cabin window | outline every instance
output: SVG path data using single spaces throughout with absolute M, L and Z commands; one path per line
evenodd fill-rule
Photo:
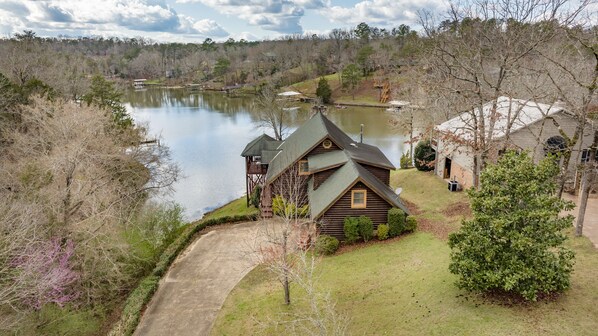
M 309 169 L 308 160 L 300 160 L 298 164 L 299 168 L 299 175 L 309 175 Z
M 327 149 L 331 148 L 332 144 L 331 140 L 327 139 L 322 142 L 322 144 L 323 148 Z
M 351 208 L 366 208 L 367 200 L 367 191 L 363 189 L 360 189 L 356 190 L 352 190 L 351 195 Z

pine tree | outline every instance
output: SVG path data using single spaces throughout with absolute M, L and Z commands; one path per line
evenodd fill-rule
M 325 104 L 330 103 L 331 99 L 332 91 L 329 85 L 327 80 L 323 77 L 321 77 L 318 83 L 318 86 L 316 90 L 316 95 L 321 98 L 323 103 Z

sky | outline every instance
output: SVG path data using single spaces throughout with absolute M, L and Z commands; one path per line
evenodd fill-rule
M 11 37 L 14 33 L 30 30 L 43 37 L 65 36 L 142 37 L 161 42 L 201 42 L 208 38 L 221 42 L 229 38 L 252 40 L 272 39 L 291 34 L 326 34 L 335 28 L 351 28 L 362 22 L 381 28 L 392 28 L 402 24 L 417 27 L 417 12 L 423 9 L 438 11 L 446 7 L 446 0 L 0 0 L 0 37 Z

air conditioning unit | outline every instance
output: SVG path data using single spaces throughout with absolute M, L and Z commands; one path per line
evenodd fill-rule
M 452 192 L 455 192 L 460 190 L 459 182 L 457 181 L 452 180 L 448 182 L 448 190 Z

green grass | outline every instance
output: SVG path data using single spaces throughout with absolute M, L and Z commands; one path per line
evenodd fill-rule
M 410 202 L 416 204 L 420 210 L 427 212 L 437 212 L 441 209 L 444 209 L 453 204 L 461 202 L 462 203 L 467 202 L 467 195 L 463 192 L 449 192 L 446 182 L 434 176 L 433 172 L 421 172 L 413 168 L 411 169 L 401 169 L 391 172 L 391 183 L 392 188 L 401 187 L 403 190 L 400 197 Z
M 340 79 L 338 74 L 331 74 L 329 75 L 323 76 L 327 80 L 329 85 L 333 92 L 333 99 L 335 103 L 366 104 L 380 104 L 378 100 L 378 93 L 368 89 L 364 94 L 356 93 L 355 100 L 350 92 L 342 90 Z M 290 89 L 299 91 L 307 95 L 312 96 L 316 96 L 316 90 L 320 77 L 319 77 L 300 82 L 289 86 Z M 361 91 L 360 88 L 356 88 L 357 92 Z
M 97 307 L 96 309 L 88 308 L 83 309 L 70 306 L 60 307 L 53 304 L 47 304 L 38 311 L 30 314 L 23 323 L 20 324 L 24 327 L 14 332 L 14 335 L 29 335 L 66 336 L 93 335 L 100 332 L 101 324 L 105 317 L 105 313 L 101 307 Z
M 403 191 L 401 194 L 401 198 L 417 207 L 417 211 L 414 216 L 420 221 L 420 225 L 438 237 L 445 239 L 448 233 L 455 230 L 459 227 L 462 220 L 469 214 L 467 197 L 465 192 L 449 192 L 446 182 L 438 178 L 431 172 L 421 172 L 413 168 L 411 169 L 402 169 L 392 172 L 390 183 L 393 188 L 401 187 Z
M 206 214 L 202 219 L 207 219 L 227 216 L 240 215 L 248 215 L 255 211 L 255 208 L 253 206 L 247 207 L 246 200 L 245 196 L 242 197 L 231 202 L 213 211 Z
M 319 285 L 330 293 L 337 304 L 338 311 L 350 317 L 349 331 L 354 335 L 594 335 L 598 327 L 598 282 L 595 278 L 598 267 L 598 253 L 587 238 L 571 238 L 567 244 L 577 253 L 571 288 L 554 301 L 511 306 L 489 301 L 478 296 L 458 289 L 454 285 L 456 277 L 448 272 L 449 249 L 445 241 L 421 230 L 392 241 L 372 245 L 323 259 L 320 268 Z M 296 289 L 292 292 L 294 303 L 289 307 L 284 306 L 281 286 L 264 267 L 258 267 L 249 273 L 227 298 L 212 331 L 212 335 L 249 335 L 256 334 L 275 335 L 281 331 L 274 329 L 272 321 L 279 319 L 281 314 L 303 309 L 300 292 Z M 411 170 L 403 170 L 392 174 L 392 184 L 404 187 L 403 198 L 415 204 L 420 210 L 418 217 L 442 217 L 441 213 L 454 204 L 466 202 L 465 193 L 450 193 L 443 182 L 432 175 Z

